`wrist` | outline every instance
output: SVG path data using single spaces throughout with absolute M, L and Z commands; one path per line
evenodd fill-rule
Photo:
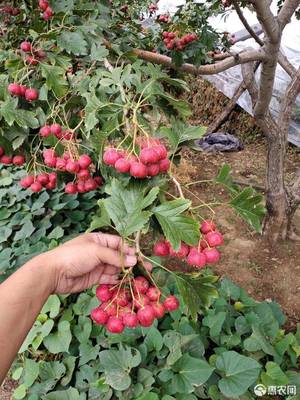
M 55 265 L 51 261 L 50 251 L 39 255 L 30 260 L 24 267 L 29 269 L 35 277 L 36 281 L 41 285 L 41 288 L 45 293 L 48 296 L 54 293 L 55 291 L 57 280 L 57 270 Z

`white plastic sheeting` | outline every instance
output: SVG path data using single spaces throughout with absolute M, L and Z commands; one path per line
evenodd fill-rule
M 300 66 L 300 21 L 294 19 L 284 30 L 282 41 L 282 50 L 292 64 L 297 68 Z M 227 97 L 231 98 L 242 81 L 241 70 L 240 66 L 238 66 L 216 75 L 202 77 L 211 82 L 216 88 L 224 93 Z M 286 88 L 290 81 L 289 75 L 278 65 L 277 69 L 272 101 L 270 106 L 272 113 L 277 116 L 280 105 L 280 101 Z M 215 29 L 222 31 L 226 31 L 232 34 L 245 28 L 234 11 L 229 13 L 226 18 L 216 17 L 212 18 L 211 22 Z M 176 11 L 176 7 L 185 3 L 185 0 L 159 0 L 159 13 L 168 12 L 172 13 Z M 294 144 L 300 147 L 300 123 L 292 120 L 289 131 L 289 141 Z M 252 114 L 252 106 L 249 94 L 246 91 L 239 99 L 238 104 L 248 113 Z M 239 51 L 250 47 L 255 48 L 259 45 L 251 38 L 237 43 L 232 48 L 233 51 Z M 255 14 L 246 9 L 245 15 L 249 23 L 253 25 L 258 23 Z M 276 6 L 277 0 L 272 3 L 273 12 L 276 13 Z M 300 108 L 300 96 L 298 96 L 296 104 Z M 259 69 L 256 74 L 257 80 L 259 76 Z

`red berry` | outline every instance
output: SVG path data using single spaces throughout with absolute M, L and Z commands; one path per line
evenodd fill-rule
M 207 233 L 215 230 L 216 228 L 216 226 L 214 222 L 212 221 L 203 221 L 201 225 L 200 229 L 203 234 L 207 234 Z
M 150 303 L 152 308 L 154 312 L 155 317 L 158 318 L 162 318 L 164 316 L 165 312 L 165 308 L 164 308 L 163 304 L 155 302 L 154 303 Z
M 66 162 L 65 160 L 61 158 L 57 158 L 56 161 L 56 168 L 61 171 L 65 171 L 66 169 Z
M 43 15 L 43 19 L 47 21 L 48 20 L 54 15 L 53 10 L 52 11 L 51 7 L 48 6 L 46 10 L 44 11 Z
M 1 156 L 0 161 L 0 163 L 7 165 L 11 164 L 12 162 L 12 158 L 6 155 L 2 155 L 4 156 Z
M 143 294 L 139 294 L 133 301 L 135 308 L 139 309 L 144 307 L 150 303 L 150 302 L 149 298 L 145 295 Z
M 21 94 L 21 92 L 20 85 L 16 83 L 12 83 L 8 85 L 8 89 L 9 93 L 16 96 L 20 96 Z
M 152 306 L 148 305 L 147 305 L 143 308 L 139 309 L 137 313 L 137 317 L 142 327 L 150 327 L 153 323 L 155 319 L 155 315 Z
M 27 41 L 23 41 L 20 45 L 20 49 L 25 52 L 30 52 L 32 48 L 31 43 Z
M 42 186 L 39 182 L 35 182 L 33 183 L 32 183 L 30 187 L 33 192 L 39 192 L 41 191 L 43 187 Z
M 178 309 L 179 305 L 179 301 L 174 295 L 171 295 L 167 296 L 163 303 L 164 308 L 168 311 L 174 311 Z
M 45 186 L 45 188 L 51 190 L 56 188 L 56 182 L 48 182 Z
M 27 176 L 23 178 L 22 178 L 20 182 L 20 185 L 24 188 L 28 188 L 34 181 L 34 180 L 33 176 Z
M 144 294 L 146 293 L 149 287 L 149 283 L 147 279 L 146 278 L 142 276 L 137 276 L 139 277 L 134 278 L 133 284 L 135 291 L 139 293 Z
M 116 316 L 117 314 L 117 308 L 116 304 L 108 302 L 105 302 L 101 304 L 100 308 L 104 310 L 110 316 Z
M 105 151 L 103 156 L 103 160 L 106 165 L 115 166 L 116 161 L 120 158 L 121 158 L 121 156 L 117 150 L 110 148 Z
M 29 65 L 36 65 L 38 64 L 38 60 L 34 57 L 30 55 L 29 55 L 27 56 L 26 57 L 26 63 Z
M 176 37 L 176 36 L 175 32 L 169 32 L 168 37 L 168 38 L 173 39 Z
M 4 148 L 0 146 L 0 158 L 4 153 Z
M 140 178 L 146 178 L 147 174 L 147 167 L 143 164 L 140 162 L 133 162 L 132 164 L 131 162 L 130 173 L 133 177 Z
M 180 248 L 176 253 L 170 246 L 170 255 L 180 257 L 178 258 L 183 258 L 187 256 L 189 253 L 190 249 L 188 245 L 182 242 L 180 246 Z
M 40 59 L 44 59 L 46 56 L 46 55 L 45 51 L 41 50 L 38 50 L 35 52 L 37 57 Z
M 159 256 L 164 257 L 169 255 L 169 247 L 165 241 L 159 241 L 154 245 L 153 252 L 155 256 Z
M 25 163 L 25 157 L 20 155 L 17 155 L 13 157 L 12 162 L 14 165 L 21 166 Z
M 135 328 L 138 324 L 138 319 L 136 313 L 132 312 L 128 312 L 124 314 L 123 313 L 122 319 L 125 326 L 131 328 Z
M 160 168 L 158 163 L 154 163 L 156 164 L 149 165 L 147 168 L 147 175 L 151 177 L 158 175 L 160 171 Z
M 113 293 L 110 289 L 109 291 L 110 287 L 107 285 L 103 284 L 99 286 L 98 286 L 96 290 L 96 297 L 102 302 L 106 302 L 112 298 Z
M 87 155 L 85 154 L 81 156 L 80 157 L 78 161 L 80 168 L 85 169 L 89 167 L 91 165 L 92 161 L 91 158 Z
M 99 186 L 103 184 L 103 181 L 101 177 L 99 176 L 98 176 L 94 178 L 94 180 L 98 187 Z
M 160 172 L 163 173 L 168 171 L 170 167 L 170 160 L 167 158 L 163 159 L 159 161 Z
M 27 89 L 28 88 L 24 85 L 19 85 L 20 95 L 20 96 L 25 97 L 25 93 Z
M 66 171 L 70 172 L 71 173 L 75 173 L 79 172 L 80 167 L 79 166 L 78 162 L 70 160 L 68 160 L 66 166 Z
M 36 180 L 42 185 L 44 186 L 48 184 L 49 182 L 49 175 L 47 173 L 43 173 L 39 175 L 38 175 Z
M 91 317 L 95 323 L 99 324 L 100 325 L 105 325 L 107 322 L 109 317 L 107 313 L 102 309 L 99 306 L 91 311 Z
M 52 134 L 53 134 L 57 137 L 60 136 L 61 132 L 62 132 L 62 128 L 60 124 L 56 123 L 50 126 L 50 130 Z
M 56 183 L 57 178 L 57 174 L 55 172 L 51 172 L 49 175 L 49 180 L 50 182 L 54 182 Z
M 152 148 L 145 148 L 141 150 L 140 157 L 140 161 L 144 164 L 150 164 L 157 163 L 159 160 L 159 156 L 157 152 Z
M 77 184 L 77 187 L 78 193 L 85 193 L 86 191 L 86 189 L 85 182 L 82 181 L 81 183 L 80 180 Z
M 57 167 L 57 158 L 55 157 L 47 157 L 49 158 L 45 158 L 45 160 L 44 160 L 46 165 L 49 167 Z
M 200 252 L 199 252 L 197 248 L 192 248 L 189 253 L 188 257 L 187 258 L 187 263 L 190 265 L 195 266 L 201 268 L 205 266 L 206 262 L 206 257 L 204 253 Z
M 169 32 L 165 31 L 164 31 L 162 35 L 163 35 L 163 38 L 168 38 L 169 34 Z
M 205 253 L 206 259 L 207 264 L 212 264 L 217 263 L 220 259 L 220 252 L 215 248 L 207 248 L 203 250 L 204 255 Z
M 45 149 L 43 152 L 44 159 L 45 158 L 51 158 L 56 157 L 56 155 L 54 149 L 50 148 L 51 149 Z
M 86 191 L 93 191 L 97 189 L 97 184 L 93 178 L 88 178 L 90 179 L 87 179 L 85 183 L 85 187 Z
M 91 176 L 90 177 L 90 172 L 86 169 L 81 169 L 78 173 L 77 175 L 78 179 L 85 180 L 89 179 Z
M 43 137 L 49 137 L 47 136 L 51 135 L 51 129 L 49 125 L 44 125 L 46 126 L 41 127 L 39 133 L 40 131 L 40 135 Z
M 68 194 L 76 194 L 77 192 L 77 185 L 74 183 L 70 182 L 66 184 L 65 188 L 65 192 Z
M 209 245 L 210 247 L 214 247 L 222 245 L 224 241 L 223 236 L 220 232 L 216 231 L 212 231 L 214 232 L 209 232 L 205 235 L 205 239 Z
M 121 158 L 116 161 L 115 165 L 114 165 L 116 170 L 121 173 L 128 173 L 130 169 L 131 166 L 130 161 L 124 158 Z
M 159 300 L 159 299 L 161 295 L 161 291 L 156 287 L 150 287 L 146 293 L 146 295 L 149 299 L 151 301 L 155 301 Z
M 117 334 L 122 333 L 124 329 L 124 325 L 121 319 L 117 317 L 112 317 L 114 316 L 110 317 L 109 318 L 106 325 L 107 330 L 111 333 L 113 333 Z
M 44 0 L 39 0 L 39 8 L 44 11 L 46 11 L 49 6 L 49 5 L 48 1 Z
M 167 158 L 168 152 L 167 154 L 167 150 L 165 146 L 161 144 L 162 145 L 157 145 L 153 147 L 153 148 L 159 156 L 160 159 L 164 159 Z
M 25 94 L 25 99 L 28 101 L 33 101 L 38 99 L 39 97 L 39 93 L 36 89 L 32 88 L 28 88 L 30 89 L 26 89 Z

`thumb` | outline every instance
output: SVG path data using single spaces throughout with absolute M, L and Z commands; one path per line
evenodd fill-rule
M 134 266 L 137 262 L 137 258 L 135 255 L 131 255 L 125 254 L 122 255 L 120 251 L 111 249 L 112 248 L 103 247 L 96 244 L 95 245 L 95 254 L 98 258 L 100 263 L 109 264 L 120 268 L 123 266 L 130 267 Z

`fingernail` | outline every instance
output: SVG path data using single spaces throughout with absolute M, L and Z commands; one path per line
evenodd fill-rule
M 137 263 L 137 259 L 136 256 L 131 255 L 127 255 L 125 259 L 125 262 L 126 266 L 133 266 Z

